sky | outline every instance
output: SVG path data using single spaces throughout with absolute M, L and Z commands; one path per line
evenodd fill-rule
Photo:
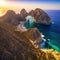
M 28 8 L 32 9 L 36 8 L 49 9 L 60 9 L 60 0 L 8 0 L 6 1 L 12 2 L 13 7 L 14 5 L 19 6 L 22 8 L 23 8 L 30 9 Z
M 31 10 L 36 8 L 40 8 L 44 10 L 60 10 L 60 0 L 0 0 L 0 11 L 2 7 L 3 10 L 3 7 L 6 11 L 8 9 L 12 10 L 19 11 L 24 8 L 27 10 Z
M 59 2 L 60 0 L 9 0 L 10 1 L 37 1 L 35 2 L 39 1 L 40 2 L 45 2 L 43 1 L 48 2 Z M 8 1 L 8 0 L 7 0 L 7 1 Z

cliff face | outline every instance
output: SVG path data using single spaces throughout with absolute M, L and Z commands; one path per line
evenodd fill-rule
M 27 32 L 15 31 L 15 27 L 11 25 L 4 22 L 0 22 L 0 60 L 60 60 L 60 54 L 53 50 L 47 50 L 43 49 L 35 48 L 31 42 L 30 41 L 31 38 L 33 41 L 38 40 L 39 37 L 39 41 L 40 40 L 39 36 L 40 38 L 40 35 L 37 29 L 36 28 L 28 30 Z M 38 36 L 35 36 L 36 35 Z

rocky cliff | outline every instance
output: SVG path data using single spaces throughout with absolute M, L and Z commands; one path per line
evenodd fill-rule
M 4 22 L 0 22 L 0 60 L 60 60 L 60 54 L 59 53 L 55 51 L 50 49 L 51 50 L 47 50 L 39 48 L 35 48 L 35 46 L 31 43 L 30 39 L 34 41 L 37 40 L 38 40 L 38 37 L 40 40 L 39 36 L 40 38 L 40 34 L 36 28 L 28 30 L 27 32 L 16 31 L 14 26 L 11 25 Z M 37 37 L 35 36 L 37 33 Z

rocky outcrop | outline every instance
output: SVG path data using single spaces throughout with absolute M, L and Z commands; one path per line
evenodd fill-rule
M 32 10 L 29 12 L 29 16 L 30 14 L 33 18 L 35 14 L 34 10 Z
M 41 35 L 38 29 L 37 28 L 33 28 L 28 30 L 25 32 L 26 37 L 29 38 L 29 39 L 33 44 L 34 45 L 38 46 L 39 49 L 40 45 L 40 44 L 42 41 Z
M 32 17 L 33 15 L 36 20 L 36 22 L 42 24 L 47 25 L 51 24 L 51 19 L 46 12 L 41 9 L 37 8 L 33 11 L 33 10 L 29 12 L 29 13 Z
M 25 19 L 28 14 L 25 9 L 22 9 L 20 12 L 20 17 L 22 21 L 25 21 Z

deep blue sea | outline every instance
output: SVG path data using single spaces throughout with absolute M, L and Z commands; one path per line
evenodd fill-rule
M 35 26 L 40 30 L 38 31 L 42 32 L 45 37 L 46 41 L 47 39 L 51 39 L 50 40 L 51 43 L 59 48 L 60 48 L 60 10 L 45 10 L 45 11 L 50 17 L 52 21 L 53 22 L 55 23 L 49 26 L 42 25 L 38 24 Z
M 51 43 L 55 45 L 60 48 L 60 10 L 45 10 L 45 12 L 49 15 L 51 19 L 54 23 L 55 24 L 53 24 L 49 27 L 50 26 L 46 27 L 46 26 L 41 27 L 43 34 L 47 37 L 45 38 L 50 39 Z M 44 32 L 44 30 L 45 30 L 45 31 Z

